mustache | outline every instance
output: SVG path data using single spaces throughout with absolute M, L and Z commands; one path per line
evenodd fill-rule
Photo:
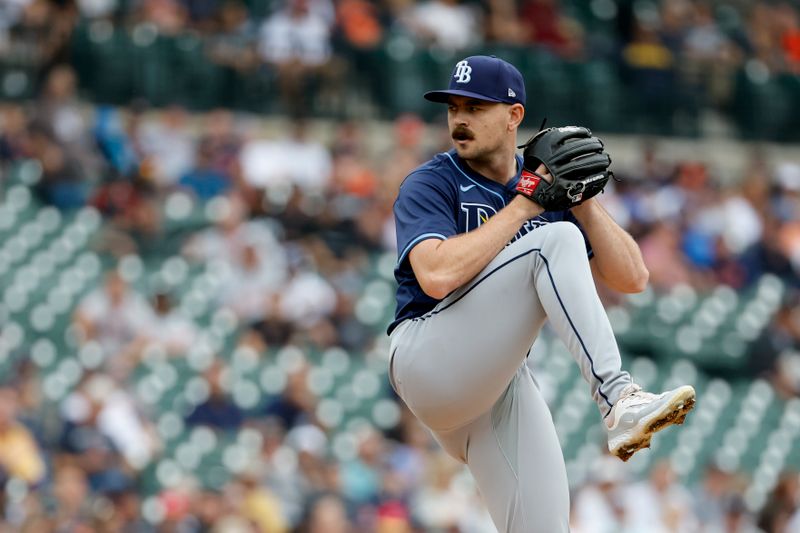
M 452 131 L 451 136 L 454 140 L 470 140 L 474 139 L 474 134 L 467 128 L 462 126 L 458 126 Z

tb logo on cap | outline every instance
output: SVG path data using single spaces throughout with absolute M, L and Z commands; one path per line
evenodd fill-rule
M 472 66 L 471 68 L 466 60 L 462 60 L 456 64 L 455 74 L 454 72 L 453 78 L 455 78 L 457 83 L 468 83 L 471 79 Z

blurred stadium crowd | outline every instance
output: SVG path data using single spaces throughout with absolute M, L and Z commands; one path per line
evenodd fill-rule
M 76 66 L 83 92 L 93 100 L 125 105 L 138 96 L 157 106 L 174 103 L 199 109 L 222 105 L 262 112 L 387 118 L 407 110 L 430 113 L 415 96 L 447 75 L 454 60 L 475 51 L 496 52 L 518 65 L 527 78 L 538 82 L 529 88 L 529 112 L 568 122 L 582 121 L 601 131 L 656 132 L 696 136 L 704 132 L 703 120 L 710 114 L 731 126 L 741 137 L 797 141 L 800 89 L 796 75 L 800 66 L 800 13 L 796 2 L 619 0 L 385 0 L 286 0 L 8 0 L 0 8 L 0 53 L 3 57 L 1 91 L 8 98 L 30 96 L 52 65 L 65 62 Z
M 725 106 L 733 71 L 744 64 L 756 76 L 764 71 L 798 73 L 797 5 L 790 3 L 641 2 L 590 2 L 593 13 L 615 23 L 614 42 L 600 40 L 569 13 L 578 3 L 545 1 L 467 3 L 292 0 L 286 10 L 259 2 L 83 0 L 59 2 L 15 0 L 0 4 L 0 57 L 35 64 L 27 98 L 0 102 L 0 531 L 335 532 L 494 531 L 467 473 L 443 454 L 391 393 L 385 379 L 386 324 L 393 311 L 391 272 L 395 255 L 391 206 L 406 171 L 450 145 L 442 130 L 409 113 L 390 122 L 391 149 L 376 148 L 372 124 L 358 120 L 312 121 L 305 117 L 308 75 L 344 76 L 369 56 L 341 52 L 377 46 L 388 33 L 400 31 L 442 49 L 463 50 L 488 42 L 536 46 L 568 60 L 620 50 L 627 62 L 653 71 L 653 76 L 632 75 L 631 82 L 664 91 L 657 69 L 678 63 L 711 105 Z M 615 170 L 620 178 L 601 201 L 642 246 L 655 297 L 688 290 L 704 295 L 726 286 L 743 295 L 767 279 L 781 287 L 778 304 L 766 312 L 736 373 L 709 374 L 742 391 L 736 384 L 757 379 L 756 392 L 784 410 L 780 430 L 789 444 L 780 461 L 800 450 L 800 165 L 766 158 L 755 151 L 738 179 L 725 181 L 705 162 L 666 159 L 655 142 L 644 141 L 637 164 Z M 661 449 L 634 470 L 603 454 L 603 437 L 587 432 L 588 463 L 578 475 L 573 467 L 573 532 L 800 532 L 800 462 L 785 461 L 765 481 L 714 454 L 691 470 Z M 204 35 L 212 61 L 240 71 L 275 64 L 284 101 L 275 108 L 296 111 L 266 124 L 259 116 L 221 108 L 191 112 L 177 103 L 153 110 L 139 101 L 114 107 L 94 102 L 70 54 L 75 28 L 88 21 L 141 28 L 175 35 L 190 31 Z M 567 357 L 551 352 L 533 362 L 544 386 L 559 379 L 553 365 Z M 627 299 L 602 291 L 609 308 L 631 306 Z M 571 401 L 552 392 L 554 412 Z M 738 34 L 724 24 L 739 16 Z M 4 76 L 4 91 L 21 80 Z M 595 412 L 584 423 L 599 426 Z

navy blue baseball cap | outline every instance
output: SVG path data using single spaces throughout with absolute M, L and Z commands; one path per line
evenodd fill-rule
M 499 102 L 511 104 L 518 103 L 525 105 L 526 99 L 525 84 L 522 76 L 518 69 L 511 64 L 495 56 L 478 56 L 468 57 L 458 62 L 453 70 L 448 89 L 428 92 L 423 95 L 429 101 L 447 103 L 449 95 L 465 96 L 492 102 Z

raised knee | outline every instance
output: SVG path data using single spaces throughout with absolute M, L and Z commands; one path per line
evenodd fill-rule
M 585 248 L 585 244 L 583 235 L 577 225 L 570 222 L 562 221 L 550 223 L 547 228 L 549 234 L 547 240 L 549 245 L 554 246 L 561 246 Z

